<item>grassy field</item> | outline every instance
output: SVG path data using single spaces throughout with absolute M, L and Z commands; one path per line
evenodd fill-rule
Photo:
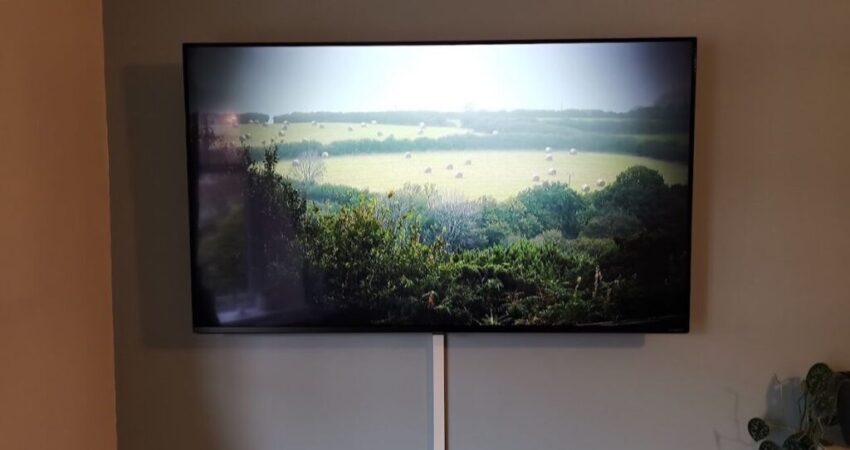
M 449 135 L 471 133 L 471 130 L 457 127 L 426 127 L 422 134 L 418 134 L 419 127 L 406 125 L 391 125 L 367 123 L 365 127 L 358 123 L 324 123 L 313 125 L 309 123 L 289 123 L 287 129 L 283 130 L 283 124 L 269 124 L 265 126 L 258 124 L 242 124 L 237 127 L 229 125 L 217 125 L 214 130 L 219 136 L 224 136 L 227 141 L 238 142 L 238 137 L 243 134 L 250 134 L 250 138 L 247 142 L 249 146 L 262 146 L 264 140 L 267 145 L 274 139 L 277 143 L 286 142 L 297 142 L 303 140 L 310 140 L 328 144 L 336 141 L 368 139 L 380 140 L 387 139 L 391 134 L 397 139 L 414 139 L 420 137 L 437 138 Z M 282 130 L 286 136 L 279 135 Z
M 633 165 L 643 165 L 658 171 L 668 184 L 688 184 L 688 167 L 682 164 L 629 155 L 581 152 L 575 155 L 554 151 L 552 161 L 547 161 L 544 151 L 530 150 L 470 150 L 466 151 L 434 151 L 413 153 L 411 159 L 406 159 L 402 153 L 333 156 L 325 160 L 326 172 L 320 182 L 346 185 L 377 192 L 385 192 L 402 187 L 407 182 L 420 184 L 433 183 L 441 190 L 458 191 L 471 198 L 487 195 L 503 200 L 544 181 L 558 181 L 570 184 L 575 190 L 581 190 L 582 185 L 587 184 L 593 189 L 598 189 L 596 184 L 599 178 L 610 184 L 620 172 Z M 288 174 L 292 166 L 290 161 L 282 161 L 279 165 L 279 172 Z M 534 175 L 539 176 L 540 182 L 533 181 Z M 456 178 L 457 172 L 462 172 L 462 178 Z M 455 167 L 450 170 L 446 169 L 449 163 Z M 551 169 L 555 170 L 554 176 L 547 173 Z M 424 173 L 429 166 L 432 173 Z M 464 165 L 467 160 L 471 161 L 471 165 Z

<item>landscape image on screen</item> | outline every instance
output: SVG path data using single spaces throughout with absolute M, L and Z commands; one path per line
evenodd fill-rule
M 694 41 L 679 40 L 432 45 L 319 45 L 250 46 L 186 45 L 185 64 L 191 201 L 194 326 L 199 329 L 400 330 L 684 331 L 688 330 L 691 240 L 690 223 Z

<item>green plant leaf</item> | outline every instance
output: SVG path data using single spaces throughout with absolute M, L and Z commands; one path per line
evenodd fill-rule
M 748 431 L 753 440 L 757 442 L 767 438 L 770 432 L 770 428 L 768 424 L 763 419 L 759 418 L 753 418 L 748 422 L 747 427 Z
M 806 393 L 809 397 L 810 403 L 810 411 L 824 423 L 832 423 L 837 412 L 837 389 L 841 376 L 835 373 L 825 363 L 819 363 L 812 366 L 807 375 L 805 382 Z
M 799 444 L 798 440 L 793 437 L 794 436 L 789 436 L 783 443 L 782 448 L 785 450 L 804 450 Z
M 784 442 L 782 448 L 785 450 L 815 450 L 818 448 L 815 442 L 807 435 L 803 432 L 797 432 L 788 437 Z
M 759 450 L 781 450 L 781 447 L 776 443 L 772 441 L 766 440 L 759 445 Z
M 829 385 L 832 384 L 834 373 L 826 363 L 816 363 L 808 371 L 805 382 L 806 387 L 809 393 L 815 394 L 828 389 Z

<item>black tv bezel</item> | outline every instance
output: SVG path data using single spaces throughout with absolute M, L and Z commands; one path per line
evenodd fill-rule
M 197 189 L 197 156 L 192 148 L 189 123 L 191 119 L 190 102 L 188 54 L 192 49 L 224 47 L 237 48 L 262 47 L 332 47 L 475 45 L 547 44 L 626 43 L 647 42 L 687 42 L 691 44 L 693 61 L 691 79 L 688 173 L 688 238 L 690 250 L 688 273 L 693 269 L 693 202 L 695 125 L 697 68 L 697 36 L 681 37 L 647 37 L 625 38 L 493 40 L 380 41 L 314 42 L 187 42 L 182 44 L 182 65 L 183 71 L 185 143 L 187 162 L 187 181 L 189 197 L 190 276 L 193 331 L 198 334 L 288 334 L 341 333 L 429 333 L 434 334 L 457 333 L 550 333 L 667 334 L 686 334 L 690 332 L 692 306 L 693 274 L 688 279 L 688 303 L 685 323 L 668 326 L 661 324 L 623 325 L 521 326 L 295 326 L 212 326 L 198 325 L 196 316 L 201 295 L 199 291 L 200 282 L 197 264 L 197 212 L 198 206 Z

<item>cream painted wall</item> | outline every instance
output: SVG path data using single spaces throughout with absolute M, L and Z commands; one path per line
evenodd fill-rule
M 0 218 L 0 370 L 0 448 L 19 450 L 107 450 L 116 449 L 113 338 L 112 327 L 109 207 L 102 17 L 101 0 L 18 2 L 0 0 Z
M 706 450 L 751 448 L 743 432 L 745 419 L 768 408 L 770 377 L 801 375 L 810 363 L 820 359 L 850 370 L 850 299 L 844 278 L 850 268 L 850 129 L 847 111 L 850 104 L 850 3 L 845 0 L 800 1 L 606 0 L 583 2 L 566 0 L 362 1 L 197 0 L 105 1 L 107 88 L 110 142 L 119 447 L 123 450 L 172 448 L 229 450 L 424 449 L 429 445 L 428 337 L 343 335 L 291 336 L 193 336 L 190 329 L 180 45 L 183 41 L 392 40 L 626 37 L 688 35 L 699 36 L 695 192 L 693 330 L 689 335 L 612 336 L 608 335 L 449 335 L 449 441 L 451 450 L 586 449 Z

